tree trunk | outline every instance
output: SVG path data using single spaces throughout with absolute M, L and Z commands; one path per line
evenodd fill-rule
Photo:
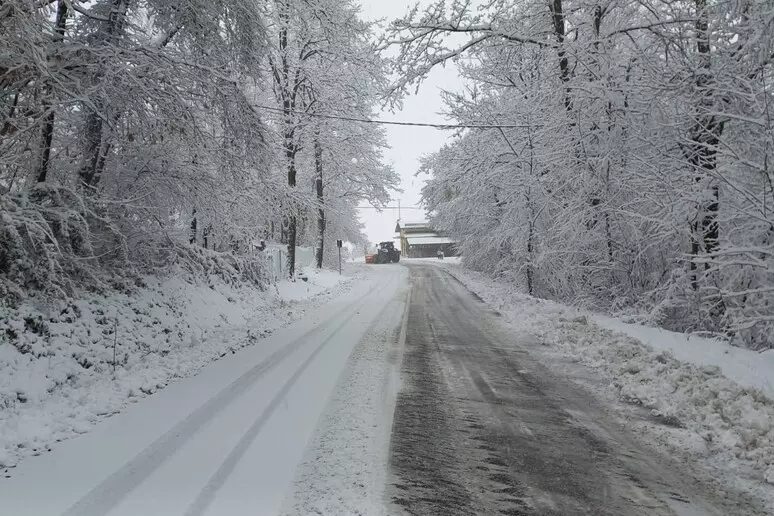
M 210 237 L 213 228 L 211 223 L 210 222 L 203 230 L 202 237 L 203 235 L 203 245 L 205 249 L 209 249 Z M 214 245 L 213 248 L 214 250 Z
M 319 140 L 319 131 L 315 137 L 314 148 L 315 146 L 315 156 L 316 178 L 315 184 L 317 200 L 319 205 L 318 210 L 318 218 L 317 222 L 318 230 L 318 239 L 316 253 L 316 264 L 318 269 L 323 268 L 323 263 L 325 236 L 325 232 L 326 222 L 325 218 L 323 174 L 322 147 Z
M 43 110 L 47 112 L 42 132 L 43 138 L 43 144 L 37 177 L 37 181 L 41 183 L 46 181 L 49 169 L 52 144 L 55 120 L 55 110 L 51 98 L 54 94 L 54 90 L 49 83 L 47 97 L 43 102 Z M 55 26 L 55 31 L 52 40 L 52 51 L 56 51 L 57 45 L 63 41 L 66 28 L 66 24 L 68 12 L 67 4 L 65 0 L 59 0 L 57 7 Z
M 296 253 L 297 231 L 297 219 L 295 211 L 295 207 L 291 204 L 290 208 L 291 212 L 288 215 L 287 244 L 288 254 L 288 274 L 290 278 L 294 277 L 296 266 Z M 288 184 L 291 188 L 296 186 L 295 147 L 291 144 L 290 148 L 286 148 L 286 156 L 288 160 Z
M 703 247 L 704 254 L 711 254 L 717 249 L 719 237 L 718 213 L 719 207 L 719 187 L 715 184 L 711 184 L 717 165 L 717 146 L 724 129 L 724 122 L 719 120 L 713 115 L 708 115 L 704 113 L 713 110 L 714 102 L 712 79 L 710 71 L 711 53 L 707 7 L 707 0 L 696 0 L 698 16 L 695 25 L 700 68 L 697 75 L 696 88 L 700 97 L 698 106 L 696 123 L 691 131 L 688 160 L 694 171 L 694 179 L 701 189 L 706 189 L 699 201 L 696 220 L 691 223 L 691 281 L 693 289 L 698 289 L 699 277 L 697 258 Z M 704 270 L 710 269 L 710 264 L 705 261 Z
M 570 89 L 568 85 L 570 77 L 569 61 L 564 46 L 566 31 L 562 0 L 549 0 L 549 6 L 555 35 L 557 42 L 557 56 L 559 61 L 560 79 L 565 88 L 565 93 L 564 104 L 568 113 L 572 112 L 573 108 Z
M 97 112 L 92 110 L 87 113 L 85 125 L 83 164 L 79 171 L 80 178 L 84 186 L 89 187 L 95 187 L 98 181 L 98 168 L 100 159 L 102 144 L 102 120 Z
M 279 33 L 279 49 L 281 57 L 281 83 L 279 88 L 282 100 L 284 125 L 283 138 L 283 145 L 287 162 L 287 177 L 288 185 L 293 189 L 296 185 L 296 168 L 295 159 L 297 151 L 295 140 L 294 110 L 295 104 L 294 99 L 296 87 L 291 87 L 290 65 L 288 58 L 288 28 L 290 21 L 289 7 L 288 2 L 283 2 L 280 6 L 280 19 L 281 27 Z M 288 264 L 288 273 L 290 278 L 294 277 L 296 266 L 297 220 L 294 206 L 291 205 L 288 215 L 287 234 Z
M 288 231 L 288 273 L 290 278 L 294 277 L 296 265 L 296 249 L 297 227 L 297 220 L 295 214 L 290 216 Z
M 197 240 L 197 228 L 198 224 L 196 215 L 197 211 L 195 207 L 192 211 L 192 218 L 190 227 L 189 244 L 195 244 Z
M 48 174 L 55 119 L 55 111 L 50 101 L 47 99 L 43 101 L 43 109 L 49 112 L 46 116 L 43 129 L 43 145 L 39 167 L 37 175 L 37 182 L 42 183 L 46 181 Z
M 534 211 L 531 201 L 530 204 L 530 215 L 531 219 L 529 224 L 527 244 L 527 254 L 526 277 L 528 292 L 529 296 L 534 296 L 534 275 L 533 264 L 534 242 L 535 223 L 534 218 Z
M 290 212 L 288 215 L 287 240 L 288 258 L 288 271 L 289 277 L 293 277 L 295 273 L 296 263 L 297 220 L 294 206 L 290 203 Z M 286 158 L 288 162 L 287 177 L 289 187 L 295 187 L 297 174 L 295 162 L 296 148 L 293 133 L 291 132 L 285 134 L 285 148 Z
M 6 119 L 3 125 L 0 129 L 0 137 L 3 137 L 16 131 L 16 127 L 13 122 L 16 112 L 19 100 L 19 93 L 17 90 L 15 93 L 7 114 Z
M 104 125 L 103 121 L 105 104 L 102 99 L 96 98 L 91 100 L 94 108 L 87 108 L 87 112 L 85 126 L 83 163 L 79 171 L 79 175 L 83 184 L 90 189 L 95 188 L 98 184 L 105 167 L 106 161 L 110 151 L 110 144 L 105 143 L 103 131 Z M 104 30 L 97 33 L 97 42 L 95 46 L 116 44 L 125 22 L 130 0 L 111 0 L 108 19 L 104 24 Z M 106 66 L 103 61 L 99 66 L 95 81 L 100 81 L 104 75 Z
M 534 263 L 535 237 L 535 226 L 537 222 L 537 214 L 534 203 L 532 193 L 532 187 L 526 188 L 526 200 L 529 210 L 529 222 L 527 244 L 527 254 L 526 277 L 528 292 L 529 296 L 534 296 L 534 274 L 535 276 Z M 534 149 L 533 134 L 531 128 L 531 119 L 527 118 L 527 123 L 528 146 L 529 152 L 529 175 L 530 181 L 534 176 Z

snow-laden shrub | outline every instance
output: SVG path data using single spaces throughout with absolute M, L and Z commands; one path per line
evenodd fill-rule
M 38 290 L 53 294 L 62 294 L 70 290 L 72 279 L 76 276 L 89 276 L 89 262 L 94 259 L 91 244 L 92 237 L 88 218 L 96 218 L 79 196 L 67 189 L 41 185 L 28 192 L 17 194 L 7 194 L 0 197 L 0 277 L 2 281 L 2 290 L 11 296 L 2 296 L 5 303 L 16 304 L 24 290 Z
M 250 256 L 240 255 L 233 252 L 218 252 L 191 245 L 177 245 L 170 248 L 169 262 L 179 265 L 195 277 L 218 277 L 227 284 L 235 287 L 242 283 L 249 283 L 260 288 L 264 288 L 271 282 L 265 258 L 260 252 Z
M 243 281 L 262 288 L 269 282 L 265 260 L 259 255 L 236 251 L 218 252 L 180 241 L 163 232 L 139 231 L 126 223 L 120 226 L 113 222 L 108 208 L 67 188 L 40 185 L 27 192 L 0 196 L 0 292 L 4 305 L 14 307 L 29 293 L 40 292 L 50 297 L 65 298 L 72 293 L 74 285 L 100 291 L 111 289 L 125 291 L 141 273 L 170 271 L 173 267 L 184 270 L 197 279 L 216 277 L 233 286 Z

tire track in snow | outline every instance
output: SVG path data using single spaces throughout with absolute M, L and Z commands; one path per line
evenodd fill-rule
M 185 516 L 202 516 L 213 502 L 217 493 L 233 472 L 239 461 L 259 434 L 261 430 L 294 385 L 318 355 L 337 335 L 339 331 L 357 313 L 353 313 L 331 334 L 321 343 L 283 385 L 269 404 L 242 437 L 204 487 L 194 501 L 185 512 Z
M 113 509 L 148 477 L 170 458 L 204 426 L 253 385 L 269 371 L 306 344 L 309 337 L 322 330 L 319 326 L 315 326 L 243 374 L 169 430 L 141 452 L 82 497 L 63 513 L 63 516 L 103 516 Z M 277 398 L 273 399 L 268 411 L 284 396 L 285 388 L 289 389 L 298 377 L 329 340 L 357 314 L 357 307 L 375 291 L 380 289 L 386 280 L 382 279 L 361 296 L 343 308 L 335 317 L 347 314 L 312 355 L 281 390 Z M 327 324 L 322 329 L 330 328 L 333 324 Z M 270 411 L 266 419 L 271 415 Z
M 251 446 L 273 414 L 303 374 L 325 348 L 338 337 L 342 329 L 360 312 L 355 310 L 333 331 L 314 350 L 277 392 L 269 404 L 237 443 L 218 469 L 210 478 L 197 497 L 185 512 L 184 516 L 203 516 L 212 504 L 216 497 L 219 490 L 224 486 L 242 458 Z M 364 338 L 371 334 L 375 325 L 374 321 L 379 321 L 392 304 L 387 302 L 368 317 L 368 329 L 364 334 Z
M 407 284 L 380 313 L 375 322 L 353 350 L 342 373 L 298 467 L 292 489 L 286 493 L 283 507 L 278 514 L 282 516 L 299 516 L 336 514 L 366 516 L 385 516 L 384 491 L 387 481 L 390 440 L 395 403 L 399 389 L 402 344 L 405 340 L 405 323 L 410 297 L 410 289 Z

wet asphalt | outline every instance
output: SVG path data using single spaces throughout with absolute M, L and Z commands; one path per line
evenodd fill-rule
M 460 515 L 483 514 L 522 516 L 544 515 L 649 516 L 749 515 L 761 513 L 726 493 L 712 497 L 713 487 L 700 484 L 691 474 L 636 440 L 619 421 L 614 421 L 596 400 L 537 361 L 519 339 L 503 325 L 501 318 L 448 273 L 432 265 L 410 264 L 411 294 L 401 370 L 402 384 L 395 411 L 390 456 L 390 480 L 387 493 L 391 514 L 430 515 Z

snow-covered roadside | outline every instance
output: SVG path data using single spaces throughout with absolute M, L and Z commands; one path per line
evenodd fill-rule
M 428 262 L 434 264 L 442 266 L 446 266 L 457 265 L 461 264 L 461 257 L 445 257 L 441 260 L 436 257 L 430 257 L 426 258 L 404 258 L 403 261 L 407 263 L 417 262 L 422 263 Z
M 670 352 L 679 360 L 701 366 L 715 366 L 720 368 L 723 375 L 742 386 L 763 391 L 769 398 L 774 399 L 774 349 L 761 352 L 731 346 L 721 340 L 674 332 L 662 329 L 623 322 L 619 319 L 592 313 L 591 318 L 595 323 L 612 331 L 624 333 L 646 344 L 655 350 Z
M 251 344 L 302 316 L 308 308 L 319 305 L 349 289 L 352 278 L 363 273 L 353 266 L 353 273 L 342 277 L 331 271 L 307 271 L 307 281 L 281 282 L 265 291 L 246 286 L 236 287 L 212 280 L 209 284 L 188 282 L 176 276 L 163 280 L 147 277 L 144 284 L 129 292 L 116 291 L 108 295 L 85 294 L 73 301 L 41 306 L 25 303 L 18 310 L 0 309 L 0 468 L 11 467 L 27 456 L 43 453 L 57 442 L 87 432 L 99 421 L 122 410 L 126 405 L 155 392 L 177 379 L 194 375 L 210 362 Z M 113 372 L 114 346 L 116 367 Z
M 719 355 L 730 375 L 741 377 L 746 367 L 753 367 L 756 373 L 747 377 L 742 385 L 725 376 L 711 357 L 717 350 L 709 352 L 699 360 L 699 348 L 682 349 L 678 357 L 669 350 L 692 338 L 671 334 L 668 339 L 657 339 L 659 330 L 632 329 L 622 323 L 600 318 L 553 302 L 531 298 L 516 291 L 513 286 L 495 281 L 483 275 L 450 264 L 443 267 L 500 313 L 515 330 L 536 337 L 522 341 L 541 357 L 574 362 L 594 370 L 596 376 L 605 380 L 608 386 L 596 394 L 609 399 L 614 396 L 623 401 L 650 409 L 651 421 L 630 421 L 634 431 L 683 456 L 701 457 L 715 475 L 727 475 L 726 480 L 744 488 L 751 489 L 774 504 L 774 492 L 769 484 L 774 484 L 774 402 L 764 391 L 752 385 L 765 386 L 774 372 L 735 357 L 748 355 L 731 351 Z M 650 342 L 651 346 L 619 330 L 627 331 Z

